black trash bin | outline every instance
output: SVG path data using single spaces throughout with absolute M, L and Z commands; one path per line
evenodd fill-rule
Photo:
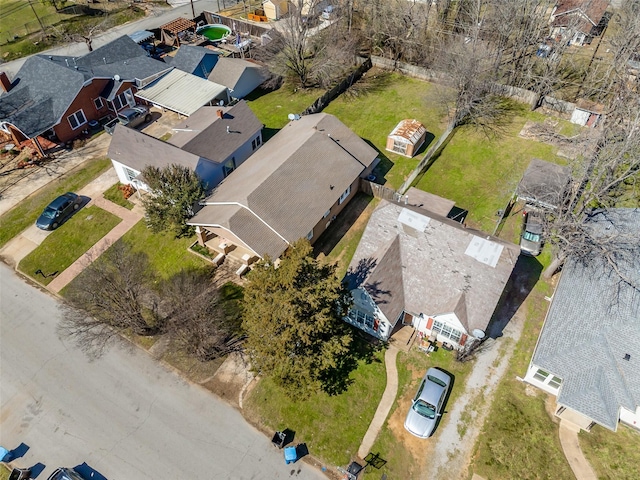
M 284 432 L 276 431 L 272 439 L 272 442 L 277 448 L 281 449 L 284 447 L 286 440 L 286 435 Z
M 29 469 L 13 468 L 9 477 L 9 480 L 27 480 L 31 478 L 31 470 Z

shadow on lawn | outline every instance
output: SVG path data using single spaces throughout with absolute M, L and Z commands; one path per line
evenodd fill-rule
M 490 338 L 497 338 L 503 335 L 503 330 L 512 318 L 533 289 L 540 277 L 543 266 L 535 257 L 526 256 L 521 254 L 518 258 L 516 264 L 504 289 L 496 309 L 487 329 L 487 333 Z
M 353 337 L 353 341 L 350 347 L 349 353 L 343 357 L 339 364 L 334 368 L 326 371 L 321 379 L 322 385 L 322 390 L 329 395 L 332 396 L 344 393 L 353 382 L 349 375 L 357 369 L 359 362 L 363 361 L 368 364 L 373 363 L 381 363 L 380 359 L 375 356 L 376 352 L 386 349 L 386 346 L 372 337 L 367 335 L 361 330 L 346 324 L 344 325 L 351 329 Z

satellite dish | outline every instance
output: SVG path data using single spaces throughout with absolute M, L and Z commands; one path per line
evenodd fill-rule
M 482 330 L 478 329 L 474 329 L 472 332 L 473 336 L 479 339 L 481 339 L 485 337 L 485 332 Z
M 292 121 L 295 119 L 295 114 L 291 113 L 289 115 L 288 113 L 288 118 L 291 122 Z
M 121 77 L 117 74 L 115 75 L 114 76 L 114 80 L 116 81 L 120 81 Z

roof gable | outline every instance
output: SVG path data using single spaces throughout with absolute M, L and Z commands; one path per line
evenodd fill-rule
M 218 53 L 203 47 L 187 45 L 181 45 L 174 57 L 168 57 L 166 59 L 171 66 L 188 73 L 195 73 L 202 61 L 209 56 L 218 58 Z
M 256 63 L 245 60 L 233 58 L 220 57 L 214 68 L 209 75 L 208 79 L 211 81 L 225 86 L 231 90 L 236 90 L 246 71 L 251 70 L 260 74 L 262 67 Z
M 200 157 L 136 130 L 120 125 L 116 125 L 108 150 L 109 158 L 140 172 L 147 166 L 162 168 L 172 164 L 179 164 L 194 171 L 200 160 Z

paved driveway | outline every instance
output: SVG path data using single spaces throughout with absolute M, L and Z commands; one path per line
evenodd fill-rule
M 18 466 L 33 466 L 39 462 L 46 466 L 38 478 L 43 480 L 58 466 L 76 466 L 86 463 L 109 480 L 180 479 L 282 479 L 286 478 L 317 479 L 326 477 L 301 462 L 285 466 L 281 451 L 277 451 L 266 437 L 245 423 L 239 413 L 200 387 L 192 385 L 155 362 L 145 353 L 133 347 L 123 346 L 112 348 L 101 358 L 91 361 L 71 344 L 58 338 L 56 328 L 60 313 L 53 298 L 27 285 L 4 265 L 0 265 L 0 363 L 1 367 L 0 398 L 0 444 L 12 450 L 22 442 L 29 447 L 25 456 L 16 461 Z

